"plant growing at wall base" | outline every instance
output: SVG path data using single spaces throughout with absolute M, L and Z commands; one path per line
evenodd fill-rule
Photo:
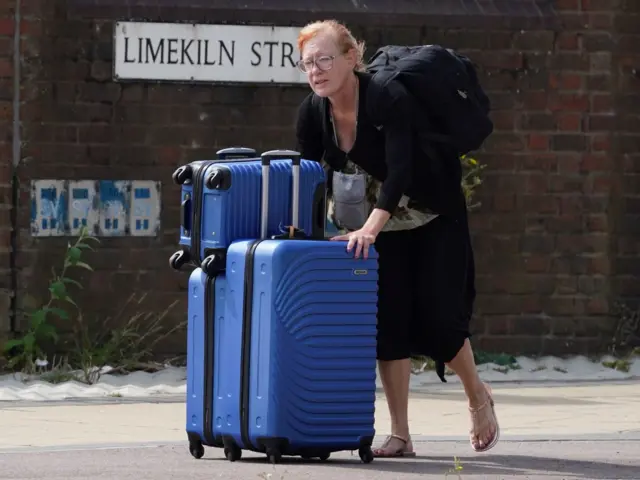
M 28 322 L 26 330 L 21 337 L 14 338 L 6 342 L 3 347 L 3 353 L 8 357 L 8 366 L 13 369 L 19 368 L 28 374 L 34 373 L 37 369 L 41 360 L 46 358 L 45 350 L 48 345 L 55 344 L 58 339 L 58 333 L 51 321 L 54 317 L 63 320 L 68 321 L 70 317 L 68 309 L 70 307 L 77 309 L 77 305 L 71 296 L 69 287 L 74 286 L 81 289 L 82 285 L 77 281 L 67 276 L 70 269 L 79 268 L 91 271 L 92 269 L 87 263 L 82 261 L 83 250 L 92 250 L 91 241 L 100 242 L 97 238 L 90 236 L 87 229 L 83 228 L 74 244 L 69 243 L 66 248 L 63 265 L 59 273 L 52 267 L 52 277 L 48 286 L 49 298 L 45 304 L 26 315 Z
M 480 175 L 486 166 L 486 165 L 480 163 L 475 159 L 467 155 L 462 155 L 460 158 L 462 169 L 462 187 L 467 203 L 468 210 L 472 210 L 477 208 L 480 206 L 480 202 L 473 203 L 473 196 L 477 187 L 483 183 Z
M 133 293 L 122 305 L 115 315 L 104 318 L 101 322 L 91 321 L 79 313 L 73 327 L 73 344 L 70 359 L 73 365 L 77 365 L 81 370 L 78 380 L 88 384 L 96 384 L 107 367 L 111 373 L 128 373 L 139 368 L 141 364 L 152 357 L 154 349 L 158 344 L 186 327 L 186 321 L 168 327 L 165 320 L 177 304 L 176 300 L 163 309 L 154 303 L 154 299 L 147 299 L 147 295 Z

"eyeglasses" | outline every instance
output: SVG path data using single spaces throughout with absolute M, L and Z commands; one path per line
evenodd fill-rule
M 314 64 L 322 71 L 326 71 L 330 70 L 333 66 L 334 60 L 337 56 L 321 56 L 314 59 L 303 60 L 299 60 L 296 64 L 300 71 L 304 73 L 308 73 L 312 69 Z

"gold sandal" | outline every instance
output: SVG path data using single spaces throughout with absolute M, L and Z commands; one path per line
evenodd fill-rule
M 373 450 L 374 457 L 383 458 L 415 457 L 417 453 L 408 450 L 408 444 L 411 438 L 406 439 L 394 434 L 388 436 L 384 442 L 381 447 Z M 398 449 L 387 452 L 385 451 L 392 439 L 400 440 L 404 444 L 400 447 Z
M 472 449 L 476 452 L 481 453 L 486 452 L 492 448 L 498 443 L 500 435 L 500 428 L 497 417 L 495 413 L 494 402 L 492 396 L 490 387 L 485 384 L 487 399 L 480 407 L 475 408 L 469 407 L 469 409 L 471 416 L 472 427 L 470 431 L 470 442 Z M 480 412 L 490 407 L 492 417 L 495 424 L 495 433 L 489 442 L 485 445 L 481 447 L 474 444 L 474 440 L 477 440 L 477 433 L 485 430 L 491 423 L 491 417 L 485 413 L 483 417 L 479 416 Z

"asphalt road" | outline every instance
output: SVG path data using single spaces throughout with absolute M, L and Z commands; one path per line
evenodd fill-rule
M 274 466 L 267 463 L 264 456 L 245 452 L 242 460 L 232 463 L 224 459 L 219 449 L 207 449 L 205 457 L 199 460 L 192 458 L 184 444 L 77 449 L 72 448 L 11 451 L 0 452 L 0 480 L 44 479 L 53 480 L 166 480 L 170 479 L 209 480 L 218 478 L 232 480 L 262 479 L 267 480 L 355 480 L 456 479 L 470 480 L 483 479 L 605 480 L 640 479 L 640 440 L 608 440 L 600 441 L 582 440 L 578 441 L 503 441 L 488 454 L 473 454 L 465 442 L 427 441 L 416 442 L 417 457 L 412 459 L 376 459 L 372 464 L 362 464 L 355 453 L 352 457 L 350 452 L 335 454 L 326 462 L 303 460 L 299 458 L 285 458 L 281 464 Z M 462 469 L 459 477 L 453 473 L 454 457 L 458 457 Z

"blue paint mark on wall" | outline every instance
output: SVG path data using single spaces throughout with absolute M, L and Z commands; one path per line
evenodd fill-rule
M 78 181 L 56 180 L 34 180 L 31 186 L 31 230 L 33 237 L 77 235 L 82 227 L 87 227 L 94 236 L 156 236 L 160 228 L 161 198 L 160 194 L 161 186 L 160 182 L 151 181 L 105 180 L 82 180 Z
M 72 193 L 71 197 L 74 202 L 81 200 L 89 200 L 89 190 L 86 188 L 72 188 Z M 72 221 L 73 225 L 72 228 L 77 229 L 83 226 L 87 226 L 87 218 L 74 217 Z
M 31 196 L 32 212 L 31 216 L 32 220 L 31 225 L 32 234 L 39 236 L 58 236 L 63 234 L 67 220 L 67 213 L 68 209 L 67 200 L 67 192 L 63 181 L 48 180 L 32 186 Z
M 100 229 L 103 236 L 115 236 L 124 235 L 129 208 L 129 199 L 127 194 L 131 187 L 130 182 L 120 181 L 102 180 L 99 185 L 100 199 Z

